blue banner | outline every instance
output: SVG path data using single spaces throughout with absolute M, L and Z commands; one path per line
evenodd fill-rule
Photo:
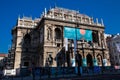
M 95 58 L 94 60 L 93 58 L 93 62 L 94 66 L 98 66 L 97 59 Z
M 83 58 L 82 61 L 84 67 L 87 67 L 87 62 L 86 58 Z
M 77 28 L 65 27 L 64 28 L 64 38 L 73 39 L 81 40 L 92 41 L 92 31 L 90 30 L 86 30 Z

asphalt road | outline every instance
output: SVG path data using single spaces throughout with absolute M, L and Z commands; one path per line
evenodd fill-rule
M 66 77 L 62 78 L 64 77 L 58 78 L 48 78 L 40 79 L 38 78 L 34 79 L 35 80 L 120 80 L 120 74 L 115 74 L 111 75 L 99 75 L 85 76 L 80 76 L 72 77 L 68 77 L 64 78 Z M 10 79 L 7 78 L 2 80 L 32 80 L 34 80 L 32 79 L 34 78 L 30 76 L 31 77 L 22 77 L 24 78 L 17 77 L 9 78 Z
M 57 78 L 49 79 L 51 78 L 45 79 L 41 79 L 44 80 L 120 80 L 120 74 L 115 74 L 111 75 L 96 75 L 92 76 L 94 75 L 90 76 L 78 76 L 74 77 L 62 78 Z

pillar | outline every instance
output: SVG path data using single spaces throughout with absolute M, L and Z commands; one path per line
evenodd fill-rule
M 98 38 L 99 42 L 99 46 L 101 46 L 101 38 L 100 31 L 98 32 L 98 36 L 99 40 Z
M 56 26 L 52 25 L 52 36 L 53 42 L 53 46 L 55 46 L 55 27 Z

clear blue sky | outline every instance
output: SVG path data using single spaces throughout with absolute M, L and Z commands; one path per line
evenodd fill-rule
M 44 9 L 45 8 L 49 9 L 51 5 L 53 8 L 56 3 L 56 6 L 66 8 L 75 10 L 79 10 L 81 12 L 79 13 L 85 14 L 92 17 L 101 19 L 102 18 L 103 18 L 106 29 L 105 28 L 105 33 L 113 34 L 120 33 L 120 28 L 119 30 L 120 24 L 120 0 L 0 0 L 0 52 L 7 53 L 8 51 L 8 46 L 11 45 L 11 41 L 12 37 L 11 34 L 11 30 L 16 23 L 16 21 L 19 15 L 23 16 L 22 15 L 30 17 L 30 16 L 34 17 L 32 18 L 39 17 Z

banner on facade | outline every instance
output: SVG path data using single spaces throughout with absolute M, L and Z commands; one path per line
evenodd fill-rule
M 107 66 L 107 59 L 103 59 L 103 65 L 106 66 Z
M 64 41 L 65 51 L 68 51 L 68 38 L 64 38 Z
M 95 58 L 94 60 L 93 58 L 93 62 L 94 66 L 98 66 L 97 59 Z
M 84 67 L 88 66 L 87 65 L 87 61 L 86 58 L 83 58 L 82 61 Z
M 75 67 L 75 58 L 72 58 L 71 61 L 72 67 Z
M 91 30 L 87 30 L 76 28 L 66 27 L 65 25 L 64 30 L 64 38 L 72 39 L 75 40 L 73 39 L 80 40 L 92 41 L 92 31 Z

